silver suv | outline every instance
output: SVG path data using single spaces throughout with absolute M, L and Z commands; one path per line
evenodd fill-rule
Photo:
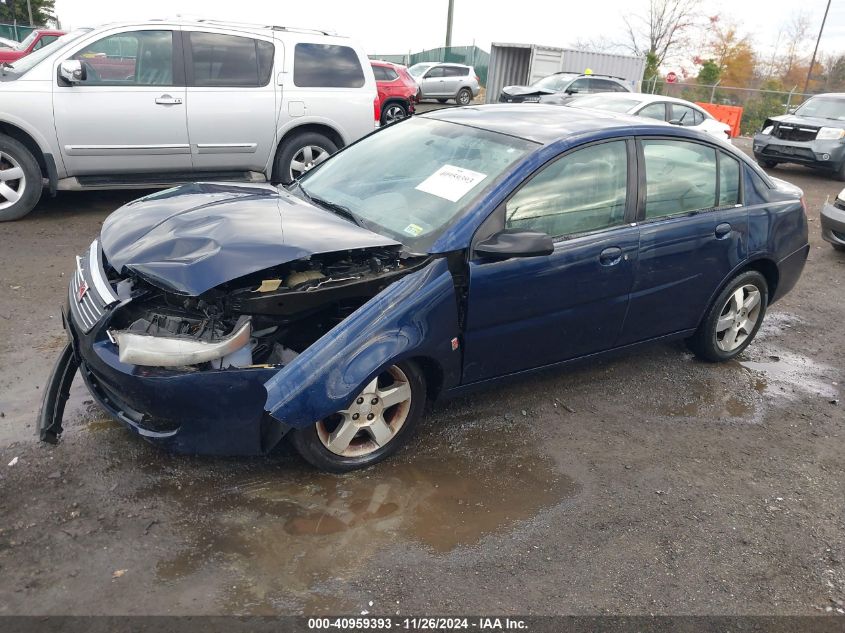
M 348 39 L 313 30 L 180 19 L 109 25 L 70 33 L 31 55 L 0 68 L 3 100 L 0 115 L 0 221 L 21 218 L 34 207 L 45 187 L 52 194 L 59 190 L 161 187 L 192 180 L 269 181 L 288 183 L 337 150 L 379 127 L 379 110 L 374 75 L 363 49 Z
M 459 64 L 428 62 L 421 62 L 410 67 L 409 72 L 417 82 L 419 87 L 418 99 L 436 98 L 440 103 L 444 103 L 449 99 L 454 99 L 458 105 L 468 105 L 478 94 L 480 90 L 480 81 L 473 67 Z

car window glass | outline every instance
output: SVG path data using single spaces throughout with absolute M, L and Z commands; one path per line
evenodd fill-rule
M 92 43 L 76 53 L 72 58 L 81 61 L 86 71 L 86 77 L 81 85 L 173 85 L 173 52 L 172 33 L 168 31 L 139 31 L 114 34 Z
M 723 152 L 719 152 L 719 206 L 730 206 L 739 204 L 740 186 L 740 166 L 738 161 L 734 158 L 729 156 Z
M 445 73 L 444 68 L 445 67 L 439 66 L 431 68 L 426 74 L 424 78 L 437 78 L 444 77 Z
M 620 87 L 614 82 L 609 80 L 592 78 L 591 81 L 591 87 L 594 92 L 598 92 L 602 91 L 611 92 L 616 91 Z
M 619 225 L 624 222 L 627 186 L 627 154 L 625 141 L 611 141 L 572 152 L 546 167 L 517 192 L 506 204 L 506 227 L 540 231 L 554 237 L 592 231 Z
M 717 175 L 715 149 L 692 142 L 669 140 L 644 140 L 642 143 L 646 174 L 646 219 L 660 217 L 711 208 L 715 205 Z
M 683 126 L 691 126 L 695 125 L 695 114 L 693 109 L 687 106 L 672 103 L 670 106 L 672 111 L 672 115 L 670 121 Z
M 58 36 L 52 35 L 46 35 L 41 38 L 41 39 L 39 43 L 39 48 L 47 45 L 58 39 Z
M 468 68 L 457 67 L 453 66 L 454 67 L 447 67 L 446 76 L 453 77 L 467 76 L 469 72 Z
M 572 82 L 566 89 L 567 92 L 588 92 L 590 89 L 590 84 L 588 78 L 579 78 Z
M 241 87 L 267 85 L 272 63 L 273 44 L 245 37 L 203 32 L 189 32 L 189 38 L 191 50 L 193 80 L 191 86 L 224 86 Z M 269 52 L 269 60 L 265 59 L 263 64 L 264 68 L 259 69 L 259 51 L 260 47 L 265 53 Z
M 697 110 L 694 110 L 694 125 L 700 125 L 704 122 L 705 118 L 705 117 L 702 113 Z
M 398 74 L 395 70 L 388 68 L 382 68 L 384 74 L 385 80 L 390 81 L 396 80 L 398 78 Z
M 294 85 L 302 87 L 361 88 L 365 83 L 364 73 L 357 54 L 353 48 L 347 46 L 307 43 L 299 43 L 295 45 L 294 62 Z
M 32 50 L 34 51 L 40 49 L 44 44 L 44 38 L 42 38 L 33 46 Z
M 385 80 L 384 68 L 379 66 L 372 66 L 374 77 L 376 81 L 381 81 Z
M 641 109 L 638 114 L 639 116 L 653 119 L 661 121 L 665 121 L 665 116 L 666 112 L 665 105 L 662 101 L 657 103 L 653 103 Z

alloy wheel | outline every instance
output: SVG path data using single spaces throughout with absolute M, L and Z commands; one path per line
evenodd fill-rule
M 394 365 L 368 384 L 348 408 L 318 422 L 316 428 L 319 440 L 332 453 L 345 457 L 361 457 L 374 452 L 385 446 L 395 438 L 403 426 L 411 409 L 412 391 L 408 378 L 400 368 Z
M 316 145 L 306 145 L 295 153 L 290 165 L 290 176 L 291 180 L 295 180 L 311 169 L 325 160 L 329 157 L 329 152 L 325 149 Z
M 23 169 L 16 159 L 4 152 L 0 152 L 0 210 L 10 207 L 18 201 L 24 193 L 26 185 L 26 181 Z
M 471 98 L 471 93 L 467 90 L 463 90 L 459 92 L 457 101 L 461 105 L 467 105 L 471 102 L 472 96 Z
M 384 113 L 384 121 L 386 125 L 388 125 L 405 118 L 405 111 L 403 107 L 399 105 L 394 104 L 387 107 Z
M 716 323 L 715 334 L 717 347 L 725 352 L 731 352 L 742 346 L 755 329 L 761 314 L 761 292 L 754 284 L 745 284 L 734 291 L 729 297 L 722 309 Z

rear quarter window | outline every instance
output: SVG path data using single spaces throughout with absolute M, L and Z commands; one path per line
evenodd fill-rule
M 358 56 L 353 48 L 347 46 L 305 43 L 299 43 L 295 45 L 294 62 L 294 84 L 299 87 L 359 88 L 365 85 L 365 78 Z

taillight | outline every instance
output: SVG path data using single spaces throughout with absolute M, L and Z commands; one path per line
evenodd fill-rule
M 475 75 L 475 78 L 476 82 L 480 84 L 480 77 L 477 75 Z
M 380 124 L 380 108 L 379 99 L 376 95 L 373 102 L 373 108 L 374 120 L 376 124 Z

